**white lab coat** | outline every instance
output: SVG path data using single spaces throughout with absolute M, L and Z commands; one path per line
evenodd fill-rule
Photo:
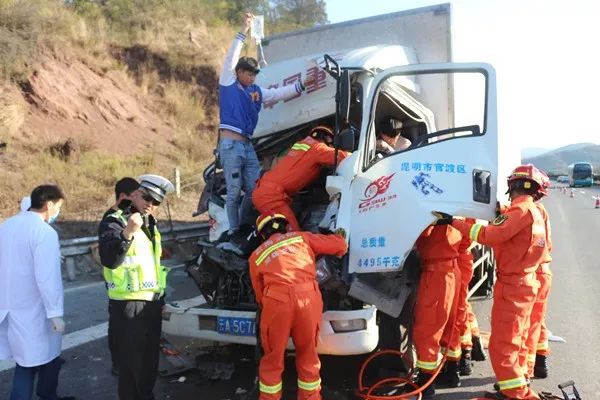
M 60 265 L 60 247 L 56 231 L 42 219 L 39 214 L 27 211 L 19 213 L 0 224 L 0 359 L 12 359 L 22 366 L 27 367 L 39 366 L 49 362 L 60 355 L 62 335 L 52 331 L 50 318 L 63 316 L 63 290 Z

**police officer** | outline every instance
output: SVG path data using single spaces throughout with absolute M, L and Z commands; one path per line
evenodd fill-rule
M 161 238 L 154 215 L 167 193 L 174 191 L 172 183 L 163 177 L 155 175 L 144 175 L 138 178 L 140 182 L 139 188 L 130 195 L 131 205 L 128 209 L 116 211 L 104 217 L 99 225 L 99 250 L 101 262 L 104 266 L 104 273 L 110 304 L 109 320 L 117 340 L 119 375 L 118 394 L 120 400 L 154 400 L 153 389 L 158 371 L 159 350 L 161 330 L 161 313 L 164 302 L 163 298 L 166 285 L 166 269 L 160 265 L 161 249 Z
M 131 177 L 124 177 L 117 181 L 114 188 L 115 196 L 115 203 L 103 214 L 103 218 L 116 212 L 120 208 L 124 209 L 128 208 L 131 203 L 130 197 L 139 187 L 139 182 L 135 179 Z M 117 359 L 118 355 L 117 346 L 117 338 L 113 327 L 109 319 L 108 332 L 108 342 L 111 355 L 112 364 L 111 371 L 113 375 L 118 376 L 118 364 Z M 111 313 L 111 306 L 113 303 L 109 302 L 109 316 Z

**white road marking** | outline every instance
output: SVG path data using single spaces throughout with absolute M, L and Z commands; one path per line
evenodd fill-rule
M 100 324 L 76 331 L 63 336 L 62 349 L 64 351 L 78 346 L 107 336 L 108 322 L 105 322 Z M 15 365 L 14 361 L 4 360 L 0 362 L 0 372 L 13 368 Z
M 85 289 L 87 289 L 98 286 L 104 286 L 106 282 L 102 281 L 97 281 L 99 282 L 93 282 L 81 285 L 68 288 L 64 290 L 64 293 L 67 293 L 79 291 Z

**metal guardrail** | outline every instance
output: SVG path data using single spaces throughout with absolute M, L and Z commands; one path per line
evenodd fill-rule
M 166 231 L 161 231 L 162 240 L 163 242 L 176 240 L 182 240 L 207 236 L 209 232 L 209 223 L 201 223 L 197 224 L 180 226 L 176 226 Z M 90 253 L 90 247 L 98 243 L 98 239 L 97 235 L 92 237 L 86 237 L 63 240 L 60 241 L 61 253 L 63 257 L 71 257 Z

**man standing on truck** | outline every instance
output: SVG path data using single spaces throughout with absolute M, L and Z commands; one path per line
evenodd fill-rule
M 172 183 L 163 177 L 155 175 L 144 175 L 139 178 L 139 188 L 130 195 L 131 206 L 113 212 L 102 219 L 99 226 L 99 252 L 109 297 L 109 323 L 113 327 L 116 344 L 119 373 L 118 394 L 120 400 L 154 400 L 153 389 L 158 373 L 158 367 L 164 291 L 166 287 L 166 270 L 160 263 L 161 251 L 161 238 L 154 215 L 167 194 L 174 190 Z
M 233 251 L 238 247 L 237 238 L 233 236 L 249 216 L 252 204 L 251 196 L 260 173 L 260 164 L 251 142 L 251 138 L 258 121 L 258 115 L 264 102 L 275 102 L 288 99 L 298 95 L 312 82 L 312 78 L 303 82 L 299 80 L 292 84 L 277 88 L 263 88 L 253 84 L 260 70 L 257 60 L 251 57 L 239 57 L 254 16 L 248 12 L 244 16 L 244 25 L 235 38 L 225 57 L 223 68 L 219 80 L 219 99 L 220 115 L 218 156 L 223 169 L 226 185 L 226 209 L 229 225 L 226 241 L 233 241 L 223 248 L 231 246 Z M 242 189 L 245 195 L 240 205 Z
M 311 130 L 306 138 L 294 144 L 286 155 L 270 170 L 261 177 L 252 195 L 252 199 L 255 207 L 259 212 L 264 213 L 271 211 L 284 215 L 287 219 L 291 231 L 297 231 L 301 229 L 298 221 L 291 207 L 292 197 L 301 190 L 317 179 L 323 167 L 332 167 L 336 164 L 335 156 L 336 150 L 332 147 L 334 134 L 331 128 L 324 126 L 317 126 Z M 346 151 L 338 151 L 338 161 L 342 160 L 349 155 Z
M 347 244 L 343 236 L 314 234 L 309 232 L 288 232 L 288 220 L 283 214 L 267 213 L 260 216 L 256 222 L 256 232 L 263 242 L 252 254 L 249 260 L 250 275 L 257 302 L 260 309 L 260 335 L 264 354 L 261 359 L 259 369 L 259 400 L 278 400 L 282 398 L 282 376 L 284 364 L 284 355 L 290 335 L 295 345 L 298 394 L 298 400 L 320 400 L 321 381 L 320 376 L 320 361 L 316 350 L 319 327 L 322 316 L 323 305 L 322 298 L 316 278 L 315 256 L 321 254 L 343 256 L 347 251 Z
M 462 236 L 459 231 L 449 224 L 427 226 L 416 242 L 416 246 L 421 258 L 422 266 L 415 308 L 413 335 L 417 358 L 416 365 L 419 369 L 416 385 L 421 387 L 431 380 L 433 374 L 439 365 L 440 346 L 442 342 L 447 347 L 453 336 L 459 335 L 454 324 L 458 297 L 456 291 L 460 285 L 460 271 L 458 264 L 459 248 Z M 448 385 L 455 387 L 459 385 L 458 364 L 460 350 L 455 354 L 448 353 L 444 379 Z M 435 384 L 431 383 L 422 393 L 424 399 L 431 399 L 435 393 Z
M 494 289 L 494 298 L 491 316 L 491 333 L 489 351 L 499 390 L 495 394 L 497 399 L 539 399 L 538 395 L 528 386 L 520 356 L 524 348 L 531 313 L 539 287 L 535 272 L 546 251 L 546 233 L 543 218 L 533 198 L 543 184 L 536 168 L 532 164 L 518 166 L 508 178 L 508 193 L 511 199 L 511 206 L 488 226 L 456 219 L 445 213 L 433 212 L 438 218 L 438 223 L 452 223 L 461 233 L 482 244 L 493 246 L 497 264 L 497 279 Z

